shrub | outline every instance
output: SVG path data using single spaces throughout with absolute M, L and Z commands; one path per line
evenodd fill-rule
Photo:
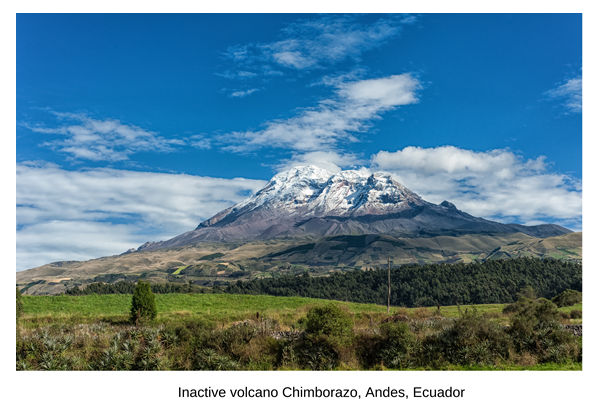
M 354 345 L 355 343 L 355 352 L 362 369 L 370 369 L 378 366 L 382 363 L 379 357 L 379 351 L 381 343 L 383 339 L 381 334 L 367 333 L 359 333 L 355 338 Z
M 100 370 L 159 370 L 162 366 L 160 356 L 162 349 L 157 329 L 137 328 L 131 328 L 131 330 L 119 332 L 112 337 L 108 348 L 103 350 L 92 362 L 93 369 Z
M 378 334 L 362 334 L 356 338 L 355 342 L 356 354 L 363 368 L 370 368 L 377 365 L 382 365 L 388 368 L 397 369 L 406 368 L 412 365 L 411 357 L 418 344 L 416 336 L 410 329 L 407 323 L 393 320 L 392 321 L 381 323 Z
M 348 344 L 352 338 L 353 334 L 353 320 L 349 313 L 337 305 L 332 303 L 326 305 L 314 307 L 308 312 L 306 319 L 306 333 L 313 336 L 322 335 L 327 337 L 336 344 Z
M 299 366 L 304 369 L 317 370 L 332 370 L 338 367 L 340 362 L 340 354 L 339 349 L 334 342 L 333 344 L 330 338 L 322 334 L 305 335 L 299 342 L 295 348 L 295 354 L 297 358 Z
M 581 319 L 582 317 L 582 311 L 577 309 L 573 309 L 570 313 L 570 315 L 569 315 L 571 319 Z
M 511 317 L 509 331 L 516 349 L 520 353 L 528 352 L 536 356 L 540 362 L 555 362 L 559 363 L 576 360 L 580 357 L 580 347 L 576 338 L 562 327 L 560 323 L 561 315 L 554 303 L 544 298 L 534 300 L 521 298 L 517 303 L 517 309 Z
M 330 303 L 322 306 L 317 306 L 310 309 L 305 319 L 301 319 L 299 323 L 306 326 L 305 332 L 301 339 L 294 344 L 292 349 L 286 349 L 286 355 L 302 368 L 314 370 L 331 370 L 338 367 L 342 355 L 352 343 L 353 333 L 353 321 L 350 313 L 335 304 Z
M 410 331 L 409 327 L 406 323 L 396 322 L 391 322 L 382 324 L 381 329 L 382 339 L 378 348 L 378 358 L 386 367 L 396 369 L 405 368 L 410 365 L 410 357 L 416 343 L 415 335 Z
M 208 348 L 198 350 L 193 359 L 192 369 L 197 370 L 236 370 L 240 369 L 239 364 L 227 356 L 219 354 L 215 349 Z
M 17 342 L 17 353 L 16 357 L 17 369 L 58 370 L 70 370 L 74 369 L 73 359 L 67 354 L 73 343 L 73 336 L 64 332 L 60 332 L 56 333 L 47 328 L 35 330 L 32 334 L 20 338 Z
M 574 290 L 568 289 L 551 299 L 552 301 L 557 307 L 561 307 L 570 306 L 582 302 L 582 293 Z
M 130 313 L 131 317 L 131 322 L 137 324 L 155 319 L 157 314 L 154 293 L 152 293 L 150 284 L 139 280 L 133 294 Z
M 508 359 L 512 348 L 510 338 L 500 325 L 473 311 L 464 311 L 451 327 L 443 329 L 440 333 L 428 336 L 423 342 L 421 362 L 424 366 L 438 366 L 448 363 L 461 365 L 494 364 L 499 361 Z
M 197 354 L 200 350 L 206 347 L 208 342 L 214 331 L 214 325 L 205 321 L 197 320 L 182 323 L 170 324 L 160 331 L 160 339 L 170 358 L 171 369 L 180 370 L 188 370 L 193 369 Z

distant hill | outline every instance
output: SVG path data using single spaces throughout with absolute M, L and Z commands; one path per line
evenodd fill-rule
M 574 261 L 581 261 L 581 232 L 541 239 L 520 233 L 502 234 L 472 234 L 457 236 L 415 237 L 396 237 L 383 235 L 335 236 L 318 239 L 282 239 L 241 243 L 204 242 L 196 245 L 156 250 L 142 251 L 79 262 L 57 262 L 17 273 L 17 284 L 29 294 L 54 294 L 63 292 L 69 287 L 97 282 L 115 282 L 121 280 L 134 280 L 143 276 L 157 283 L 168 281 L 212 286 L 259 277 L 300 274 L 308 271 L 311 275 L 326 275 L 335 270 L 364 269 L 387 265 L 387 256 L 392 256 L 395 265 L 413 263 L 443 263 L 466 262 L 522 257 L 548 257 Z

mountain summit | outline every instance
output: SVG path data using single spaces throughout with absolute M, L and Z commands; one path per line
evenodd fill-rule
M 513 233 L 520 232 L 537 237 L 546 237 L 569 233 L 568 229 L 555 225 L 526 226 L 515 224 L 504 224 L 474 217 L 457 209 L 451 202 L 445 201 L 438 205 L 427 202 L 386 173 L 373 173 L 365 169 L 334 172 L 310 165 L 293 168 L 275 175 L 265 187 L 247 199 L 219 213 L 203 222 L 194 230 L 162 242 L 151 242 L 143 245 L 137 250 L 150 250 L 188 245 L 203 241 L 239 241 L 262 240 L 274 238 L 303 237 L 311 238 L 336 235 L 383 234 L 406 236 L 456 235 L 471 233 Z
M 412 208 L 426 203 L 417 195 L 393 179 L 389 174 L 371 173 L 366 170 L 354 170 L 344 171 L 334 174 L 324 169 L 312 166 L 295 167 L 273 177 L 266 186 L 251 197 L 227 209 L 199 225 L 198 229 L 234 221 L 244 215 L 257 210 L 271 211 L 279 215 L 299 217 L 320 217 L 329 216 L 350 217 L 371 214 L 386 214 Z

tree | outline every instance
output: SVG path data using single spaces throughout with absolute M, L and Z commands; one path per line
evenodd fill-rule
M 22 296 L 20 291 L 17 286 L 16 291 L 16 319 L 18 320 L 20 316 L 21 316 L 23 312 L 23 309 Z
M 131 308 L 131 322 L 136 324 L 146 322 L 155 319 L 157 313 L 154 294 L 149 283 L 142 281 L 138 281 L 133 294 Z
M 306 333 L 313 335 L 324 335 L 335 342 L 342 343 L 347 343 L 352 339 L 353 331 L 353 321 L 351 315 L 345 310 L 332 302 L 323 306 L 317 306 L 310 309 L 307 315 L 306 328 Z

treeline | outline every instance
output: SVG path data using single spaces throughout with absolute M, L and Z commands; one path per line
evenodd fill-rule
M 107 294 L 133 294 L 136 286 L 136 282 L 130 281 L 117 281 L 119 282 L 111 283 L 97 282 L 89 284 L 82 288 L 75 286 L 65 291 L 66 295 L 74 295 Z M 165 283 L 163 284 L 150 284 L 153 293 L 196 293 L 201 292 L 202 289 L 189 283 L 188 284 L 178 283 Z
M 582 281 L 582 267 L 580 263 L 567 262 L 553 259 L 520 258 L 507 260 L 492 260 L 481 263 L 434 264 L 424 265 L 402 265 L 393 268 L 391 273 L 392 285 L 391 304 L 397 306 L 426 306 L 464 304 L 505 303 L 516 301 L 520 289 L 530 285 L 538 297 L 552 298 L 566 289 L 581 291 Z M 382 304 L 387 302 L 387 268 L 363 271 L 359 270 L 334 274 L 329 277 L 311 277 L 307 274 L 298 277 L 290 276 L 239 281 L 224 288 L 225 293 L 252 294 L 265 294 L 279 296 L 298 296 L 368 303 L 378 303 Z

